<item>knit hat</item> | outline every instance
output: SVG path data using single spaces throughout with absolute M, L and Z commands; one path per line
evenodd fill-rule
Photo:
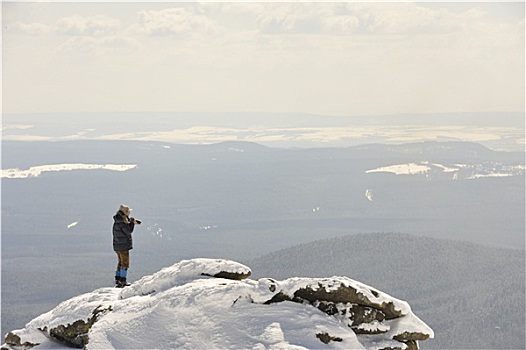
M 129 215 L 132 209 L 127 206 L 128 205 L 121 204 L 119 208 L 119 212 L 120 211 L 126 215 Z

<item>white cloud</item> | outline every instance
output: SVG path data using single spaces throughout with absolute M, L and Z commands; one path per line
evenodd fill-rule
M 360 26 L 360 20 L 357 16 L 347 15 L 345 16 L 332 16 L 328 18 L 324 22 L 324 28 L 327 32 L 331 33 L 340 34 L 355 33 Z
M 102 15 L 99 15 L 87 17 L 78 15 L 72 15 L 74 16 L 65 17 L 58 20 L 56 24 L 57 33 L 68 35 L 106 35 L 114 33 L 121 27 L 121 23 L 119 19 L 114 18 Z
M 73 110 L 80 108 L 160 110 L 201 110 L 298 111 L 323 114 L 384 114 L 412 112 L 495 110 L 522 110 L 524 105 L 524 20 L 510 15 L 515 5 L 491 5 L 508 14 L 496 18 L 485 4 L 366 3 L 306 3 L 248 2 L 206 3 L 131 3 L 104 6 L 94 3 L 85 6 L 38 4 L 39 11 L 30 10 L 22 17 L 26 4 L 11 5 L 6 12 L 4 39 L 5 85 L 5 107 L 17 105 L 20 110 L 33 106 L 35 111 L 50 108 Z M 38 86 L 49 86 L 44 95 Z
M 29 35 L 40 35 L 52 33 L 53 29 L 51 26 L 44 24 L 35 22 L 33 23 L 29 23 L 17 22 L 10 28 L 9 29 L 22 34 Z
M 93 54 L 97 56 L 104 56 L 109 54 L 114 55 L 125 55 L 136 51 L 141 45 L 139 41 L 134 38 L 120 35 L 109 35 L 107 36 L 81 36 L 77 37 L 75 36 L 70 38 L 57 47 L 57 52 L 62 53 L 82 55 L 83 54 Z
M 196 32 L 214 34 L 221 31 L 221 26 L 215 20 L 203 15 L 196 14 L 181 7 L 174 7 L 161 10 L 145 10 L 139 12 L 139 32 L 150 35 L 186 35 Z
M 272 6 L 258 17 L 258 23 L 260 31 L 265 34 L 277 34 L 281 33 L 298 34 L 318 34 L 321 30 L 321 19 L 316 10 L 311 4 L 302 3 L 294 4 L 287 3 L 276 6 Z
M 395 4 L 383 3 L 283 3 L 267 5 L 264 10 L 259 13 L 257 23 L 262 34 L 321 34 L 325 35 L 342 34 L 370 34 L 379 35 L 408 33 L 426 27 L 432 27 L 438 25 L 434 18 L 442 12 L 423 8 L 411 3 L 399 3 Z

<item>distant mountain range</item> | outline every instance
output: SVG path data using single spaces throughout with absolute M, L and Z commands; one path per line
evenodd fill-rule
M 390 294 L 400 296 L 409 302 L 413 308 L 435 331 L 435 338 L 422 343 L 422 348 L 445 349 L 523 349 L 525 342 L 525 250 L 497 248 L 459 241 L 435 239 L 404 234 L 375 234 L 371 233 L 326 239 L 299 245 L 278 251 L 250 261 L 254 278 L 265 276 L 280 279 L 296 276 L 314 277 L 338 275 L 346 275 L 378 287 Z
M 149 112 L 75 113 L 7 114 L 2 115 L 2 134 L 4 140 L 41 141 L 107 140 L 161 142 L 192 144 L 210 144 L 225 141 L 252 141 L 275 147 L 297 147 L 308 148 L 331 147 L 345 147 L 371 143 L 394 144 L 429 141 L 465 141 L 478 142 L 493 150 L 518 151 L 524 152 L 524 112 L 462 113 L 409 114 L 374 116 L 334 116 L 299 113 L 255 113 L 251 112 L 221 113 Z

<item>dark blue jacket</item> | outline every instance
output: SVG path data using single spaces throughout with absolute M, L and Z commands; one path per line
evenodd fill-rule
M 114 221 L 113 228 L 113 247 L 114 251 L 125 251 L 129 250 L 133 248 L 132 243 L 132 233 L 134 229 L 134 224 L 131 219 L 126 219 L 130 223 L 126 223 L 124 219 L 125 215 L 119 211 L 113 217 Z

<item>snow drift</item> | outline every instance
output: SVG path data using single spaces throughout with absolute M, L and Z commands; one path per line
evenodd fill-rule
M 314 278 L 292 278 L 282 281 L 265 278 L 257 280 L 250 280 L 251 269 L 234 261 L 215 259 L 194 259 L 182 261 L 143 278 L 123 289 L 103 288 L 64 301 L 55 308 L 29 322 L 24 329 L 13 331 L 7 334 L 2 349 L 61 349 L 66 346 L 89 349 L 171 349 L 180 348 L 203 349 L 323 349 L 418 349 L 418 341 L 434 337 L 433 331 L 412 312 L 409 304 L 371 287 L 346 277 Z

